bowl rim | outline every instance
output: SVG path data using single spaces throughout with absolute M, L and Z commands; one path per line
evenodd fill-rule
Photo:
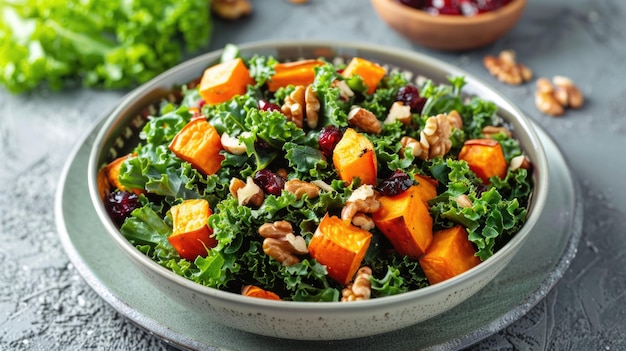
M 444 25 L 456 27 L 463 27 L 469 24 L 474 25 L 482 25 L 503 17 L 507 17 L 523 10 L 528 0 L 513 0 L 506 5 L 496 10 L 487 12 L 473 16 L 451 15 L 431 15 L 425 11 L 401 4 L 396 0 L 370 0 L 378 12 L 387 6 L 396 14 L 403 13 L 412 18 L 413 20 L 422 22 L 426 25 Z
M 183 277 L 161 266 L 135 248 L 121 233 L 109 216 L 99 195 L 96 177 L 101 164 L 97 163 L 104 151 L 100 147 L 112 129 L 123 116 L 123 112 L 139 98 L 160 85 L 163 81 L 173 77 L 193 66 L 205 63 L 207 66 L 219 58 L 223 49 L 215 50 L 180 63 L 126 94 L 108 116 L 95 137 L 89 156 L 87 175 L 90 197 L 97 213 L 104 227 L 120 248 L 135 261 L 155 274 L 180 286 L 191 290 L 202 296 L 208 296 L 232 303 L 269 310 L 288 312 L 299 310 L 303 312 L 330 313 L 340 314 L 365 308 L 386 307 L 394 305 L 403 305 L 412 300 L 432 297 L 461 285 L 475 275 L 479 275 L 498 263 L 509 258 L 524 242 L 537 222 L 545 204 L 548 190 L 549 175 L 547 158 L 540 140 L 529 119 L 514 103 L 491 86 L 469 73 L 453 65 L 433 57 L 421 53 L 383 45 L 329 40 L 308 40 L 304 41 L 288 40 L 265 40 L 236 45 L 243 53 L 272 48 L 328 48 L 357 50 L 373 54 L 400 58 L 421 63 L 445 71 L 449 75 L 463 75 L 468 85 L 475 85 L 488 90 L 506 106 L 498 105 L 499 109 L 505 108 L 519 122 L 537 153 L 538 159 L 533 161 L 533 168 L 537 169 L 532 202 L 534 207 L 528 209 L 528 216 L 524 225 L 506 244 L 487 260 L 465 272 L 442 282 L 419 289 L 391 296 L 348 303 L 283 301 L 250 298 L 242 295 L 205 286 Z

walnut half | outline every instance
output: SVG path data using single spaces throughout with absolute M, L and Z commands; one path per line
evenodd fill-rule
M 303 237 L 294 235 L 292 231 L 292 225 L 286 221 L 277 221 L 273 223 L 266 223 L 259 227 L 258 231 L 261 236 L 265 238 L 262 245 L 264 253 L 278 261 L 283 265 L 287 266 L 299 263 L 300 259 L 296 255 L 303 255 L 308 253 L 306 242 Z
M 483 64 L 488 71 L 501 82 L 513 85 L 519 85 L 532 79 L 533 71 L 524 65 L 517 62 L 515 52 L 511 50 L 502 50 L 497 57 L 490 55 L 486 56 L 483 60 Z

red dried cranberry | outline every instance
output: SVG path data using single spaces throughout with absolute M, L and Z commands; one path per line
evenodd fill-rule
M 418 9 L 422 9 L 424 5 L 424 0 L 399 0 L 400 3 L 404 5 Z
M 377 186 L 377 190 L 384 196 L 393 196 L 401 193 L 405 191 L 414 184 L 413 183 L 412 179 L 404 172 L 400 170 L 396 170 L 393 174 L 384 180 Z
M 256 150 L 261 151 L 267 151 L 271 149 L 272 147 L 269 143 L 264 140 L 260 138 L 257 138 L 257 140 L 255 140 L 254 146 Z
M 410 106 L 412 112 L 420 114 L 426 102 L 425 98 L 421 97 L 418 88 L 412 85 L 407 85 L 400 88 L 396 96 L 396 100 L 402 102 L 406 106 Z
M 335 126 L 330 125 L 324 127 L 321 132 L 318 139 L 319 148 L 322 153 L 328 158 L 330 158 L 335 147 L 337 143 L 342 139 L 343 133 L 339 128 Z
M 258 106 L 259 110 L 264 111 L 270 112 L 271 111 L 281 111 L 281 107 L 276 104 L 265 100 L 259 100 L 258 102 Z
M 510 0 L 509 1 L 505 0 L 475 0 L 476 5 L 478 9 L 478 13 L 483 13 L 497 10 L 510 2 Z
M 468 17 L 473 16 L 479 13 L 478 7 L 474 0 L 459 0 L 459 8 L 463 16 L 467 16 Z
M 116 190 L 109 194 L 108 201 L 108 206 L 109 212 L 111 216 L 116 222 L 121 223 L 125 219 L 130 216 L 131 212 L 141 206 L 138 200 L 138 196 L 134 193 L 120 190 Z
M 432 0 L 431 2 L 433 7 L 437 9 L 438 14 L 445 15 L 462 15 L 457 3 L 457 0 Z
M 262 169 L 256 173 L 253 179 L 256 184 L 263 189 L 266 193 L 278 196 L 281 194 L 281 190 L 285 187 L 285 181 L 282 177 L 268 169 Z

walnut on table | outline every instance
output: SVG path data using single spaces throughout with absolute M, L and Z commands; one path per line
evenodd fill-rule
M 524 65 L 517 62 L 515 52 L 511 50 L 502 50 L 498 56 L 488 55 L 484 57 L 483 64 L 488 71 L 492 75 L 502 82 L 513 85 L 519 85 L 532 79 L 533 73 L 531 69 Z
M 579 88 L 575 85 L 571 79 L 563 76 L 555 76 L 551 81 L 544 77 L 539 78 L 536 83 L 535 102 L 537 108 L 543 113 L 552 116 L 560 116 L 564 114 L 566 108 L 572 108 L 576 109 L 582 107 L 584 100 L 583 95 Z

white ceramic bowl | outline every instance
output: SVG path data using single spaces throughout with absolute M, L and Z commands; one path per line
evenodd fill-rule
M 136 140 L 133 136 L 140 130 L 131 122 L 145 107 L 170 93 L 173 87 L 198 78 L 206 68 L 219 59 L 221 51 L 212 52 L 182 63 L 129 93 L 107 119 L 97 136 L 90 157 L 88 175 L 92 201 L 103 224 L 120 249 L 124 251 L 152 283 L 166 295 L 211 320 L 249 332 L 281 338 L 316 340 L 345 339 L 379 334 L 415 324 L 442 313 L 466 300 L 492 280 L 510 261 L 532 231 L 545 204 L 548 185 L 548 166 L 543 148 L 528 119 L 508 100 L 495 90 L 460 69 L 421 54 L 385 47 L 333 42 L 265 42 L 240 46 L 242 55 L 248 57 L 254 54 L 271 55 L 279 59 L 314 58 L 322 56 L 331 59 L 337 57 L 349 58 L 359 56 L 395 68 L 431 78 L 436 82 L 445 82 L 448 75 L 465 75 L 467 84 L 464 92 L 495 102 L 499 109 L 498 114 L 513 127 L 515 136 L 532 162 L 534 188 L 526 224 L 508 243 L 490 258 L 472 269 L 451 279 L 422 289 L 393 296 L 349 303 L 291 302 L 251 298 L 202 286 L 184 278 L 158 265 L 131 245 L 112 222 L 98 194 L 96 176 L 99 166 L 114 159 L 110 151 L 133 147 Z

